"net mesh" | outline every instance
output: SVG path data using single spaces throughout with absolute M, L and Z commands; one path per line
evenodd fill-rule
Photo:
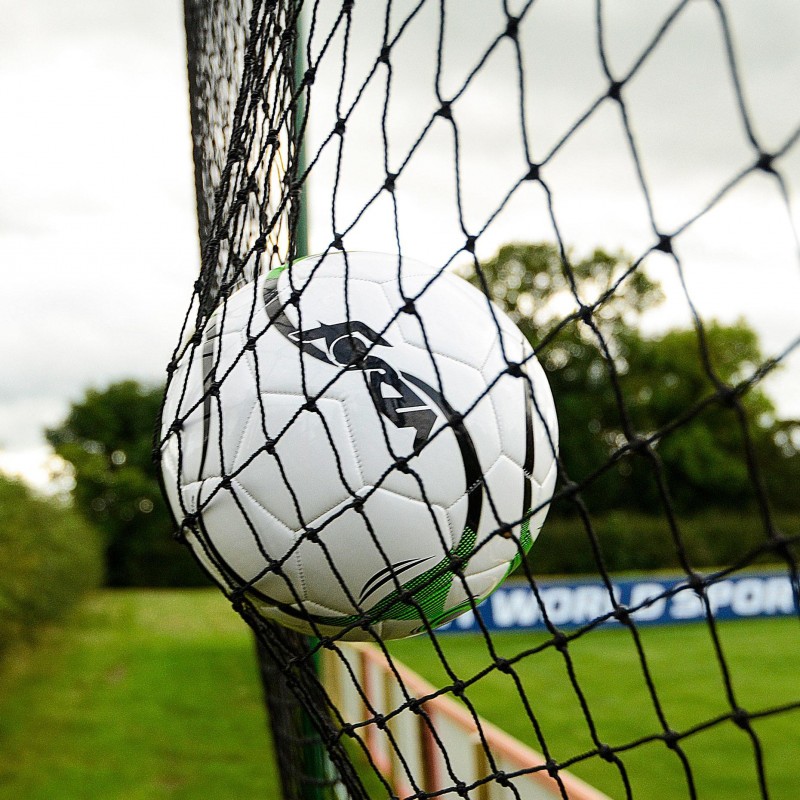
M 641 797 L 640 755 L 659 743 L 677 780 L 676 796 L 699 797 L 693 747 L 713 730 L 733 724 L 746 740 L 752 796 L 771 797 L 760 725 L 773 718 L 796 718 L 800 696 L 754 707 L 743 706 L 716 617 L 713 586 L 767 557 L 784 567 L 798 598 L 797 531 L 784 527 L 774 510 L 776 492 L 751 402 L 777 366 L 790 362 L 800 343 L 797 328 L 756 362 L 729 370 L 714 347 L 715 328 L 692 295 L 692 267 L 715 235 L 737 243 L 727 206 L 756 181 L 767 210 L 764 235 L 782 241 L 785 286 L 793 285 L 800 258 L 788 177 L 798 157 L 798 120 L 771 118 L 766 102 L 749 103 L 729 3 L 657 3 L 648 11 L 627 6 L 624 15 L 599 1 L 550 18 L 540 3 L 341 2 L 185 0 L 186 25 L 202 268 L 169 371 L 169 388 L 186 398 L 189 378 L 179 365 L 188 355 L 208 362 L 201 399 L 166 408 L 157 455 L 177 441 L 177 474 L 190 460 L 181 436 L 193 414 L 213 419 L 208 459 L 218 450 L 219 480 L 192 502 L 174 488 L 179 530 L 256 633 L 286 797 L 367 796 L 363 781 L 372 780 L 388 798 L 395 794 L 367 746 L 369 728 L 382 729 L 414 798 L 473 795 L 491 784 L 523 797 L 495 761 L 470 691 L 493 674 L 506 676 L 544 765 L 567 798 L 561 771 L 602 760 L 616 776 L 607 783 L 618 796 Z M 237 475 L 264 452 L 271 455 L 301 414 L 268 435 L 263 402 L 256 406 L 265 437 L 238 470 L 225 468 L 225 423 L 219 395 L 236 366 L 220 366 L 220 349 L 203 351 L 214 325 L 224 329 L 227 300 L 235 290 L 267 277 L 303 253 L 304 196 L 315 250 L 324 254 L 370 249 L 422 256 L 440 274 L 456 266 L 534 336 L 535 357 L 549 368 L 558 409 L 557 375 L 567 353 L 589 346 L 599 355 L 598 391 L 614 421 L 603 432 L 602 457 L 577 466 L 561 453 L 552 512 L 572 518 L 581 535 L 570 543 L 586 552 L 606 587 L 608 608 L 574 629 L 561 629 L 543 600 L 527 524 L 538 508 L 504 519 L 480 543 L 466 534 L 448 553 L 446 572 L 462 582 L 469 557 L 496 537 L 511 537 L 519 550 L 512 564 L 535 594 L 548 634 L 533 644 L 498 642 L 475 612 L 483 643 L 481 666 L 454 657 L 432 624 L 444 568 L 430 570 L 408 585 L 391 575 L 400 618 L 418 616 L 444 678 L 436 693 L 457 696 L 475 721 L 489 774 L 468 784 L 420 702 L 394 673 L 406 700 L 380 712 L 360 688 L 367 719 L 346 721 L 319 681 L 317 663 L 324 649 L 341 658 L 356 688 L 362 683 L 339 648 L 342 635 L 362 629 L 393 665 L 393 651 L 374 624 L 386 606 L 360 604 L 351 587 L 342 586 L 356 611 L 338 622 L 339 633 L 310 621 L 315 638 L 302 637 L 261 617 L 251 589 L 268 573 L 282 574 L 291 554 L 275 559 L 262 550 L 258 573 L 245 582 L 218 552 L 203 520 L 215 495 L 229 492 L 254 540 L 259 538 L 253 510 L 236 487 Z M 596 522 L 609 487 L 618 483 L 647 496 L 688 584 L 703 606 L 708 669 L 719 671 L 722 706 L 706 718 L 677 721 L 667 708 L 664 665 L 653 663 L 633 608 L 620 604 L 610 569 L 616 562 Z M 720 568 L 701 571 L 686 536 L 681 510 L 689 487 L 664 454 L 670 440 L 716 413 L 759 531 Z M 692 334 L 688 354 L 698 362 L 698 387 L 653 426 L 641 409 L 643 386 L 637 384 L 616 301 L 626 296 L 626 312 L 653 289 L 653 274 L 678 299 Z M 597 697 L 586 693 L 574 652 L 611 618 L 626 630 L 644 686 L 651 729 L 608 742 L 597 722 Z M 553 748 L 535 710 L 542 700 L 523 675 L 526 664 L 555 655 L 582 717 L 581 746 Z M 433 791 L 423 784 L 388 722 L 407 710 L 421 718 L 444 762 L 448 785 Z M 553 268 L 514 277 L 521 254 L 489 257 L 508 240 L 548 240 Z M 381 555 L 380 532 L 334 451 L 330 466 Z M 335 451 L 336 443 L 317 406 L 348 365 L 323 388 L 310 390 L 299 349 L 303 410 L 322 419 L 321 446 Z M 673 44 L 685 32 L 692 47 L 700 35 L 713 63 L 699 76 L 683 71 Z M 579 260 L 570 246 L 582 236 L 625 245 L 631 257 Z M 317 543 L 332 573 L 342 579 L 322 529 L 301 523 L 297 540 Z M 537 388 L 528 374 L 534 355 L 504 362 L 505 372 L 527 383 L 536 408 Z M 459 433 L 492 386 L 490 381 L 471 406 L 452 416 L 443 429 Z M 655 130 L 645 110 L 655 105 L 682 122 L 677 128 Z M 395 313 L 414 316 L 433 364 L 423 318 L 415 308 L 427 287 Z M 575 91 L 562 98 L 539 77 L 561 72 Z M 704 135 L 705 109 L 723 127 L 724 141 Z M 399 456 L 378 483 L 394 470 L 411 471 L 424 497 L 424 480 Z M 298 488 L 282 467 L 280 481 L 298 509 Z M 526 305 L 538 293 L 549 298 L 545 314 Z M 763 138 L 754 107 L 773 123 Z M 291 282 L 292 294 L 282 313 L 308 288 Z M 597 184 L 626 186 L 617 196 L 598 191 Z M 476 612 L 477 601 L 468 591 L 460 609 Z M 285 583 L 301 610 L 304 602 L 288 576 Z M 300 319 L 300 341 L 318 322 Z M 262 333 L 248 329 L 243 355 Z M 626 705 L 611 684 L 608 702 Z M 648 606 L 675 593 L 672 589 L 647 600 Z M 791 424 L 780 441 L 791 451 Z M 685 142 L 700 155 L 684 160 Z M 548 74 L 537 58 L 556 60 Z M 742 285 L 739 300 L 754 291 Z

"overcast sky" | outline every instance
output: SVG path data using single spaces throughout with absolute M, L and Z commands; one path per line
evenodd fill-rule
M 0 323 L 0 467 L 43 481 L 43 427 L 56 424 L 85 389 L 128 376 L 158 383 L 176 340 L 198 265 L 181 2 L 177 0 L 0 0 L 0 108 L 0 267 L 3 277 Z M 713 4 L 697 1 L 624 91 L 660 227 L 669 231 L 685 221 L 754 156 L 741 127 Z M 776 353 L 800 335 L 800 268 L 789 216 L 773 180 L 755 174 L 677 241 L 691 295 L 704 319 L 745 317 L 760 333 L 766 352 Z M 598 246 L 641 254 L 652 242 L 652 233 L 615 104 L 607 103 L 571 138 L 544 170 L 564 237 L 580 254 Z M 603 90 L 591 1 L 538 0 L 523 26 L 527 118 L 534 156 L 540 160 Z M 453 109 L 460 134 L 465 222 L 471 230 L 480 228 L 524 166 L 513 50 L 509 41 L 494 54 Z M 741 62 L 743 86 L 758 134 L 768 149 L 777 148 L 800 124 L 800 4 L 793 0 L 732 0 L 726 3 Z M 400 222 L 405 252 L 432 263 L 441 263 L 463 239 L 455 212 L 452 131 L 442 119 L 420 145 L 400 182 Z M 430 2 L 393 55 L 390 164 L 398 165 L 434 107 L 436 5 Z M 338 204 L 340 222 L 362 206 L 383 168 L 379 116 L 386 80 L 372 82 L 348 126 Z M 503 25 L 498 1 L 450 1 L 441 90 L 453 93 Z M 606 1 L 608 47 L 612 68 L 625 72 L 674 2 Z M 541 190 L 529 183 L 479 239 L 478 255 L 489 255 L 509 239 L 553 238 Z M 383 2 L 356 2 L 349 69 L 342 100 L 353 98 L 378 50 Z M 648 269 L 666 288 L 668 301 L 647 321 L 651 331 L 688 322 L 688 307 L 673 264 L 667 259 L 651 259 Z M 310 148 L 314 151 L 330 128 L 339 91 L 335 38 L 328 64 L 314 88 Z M 311 186 L 312 251 L 330 241 L 330 181 L 333 150 L 327 148 Z M 393 250 L 390 213 L 378 203 L 347 241 L 349 248 Z M 767 385 L 783 416 L 800 416 L 800 356 L 796 353 L 783 373 Z M 778 163 L 795 203 L 800 177 L 800 144 Z M 397 0 L 395 21 L 413 3 Z

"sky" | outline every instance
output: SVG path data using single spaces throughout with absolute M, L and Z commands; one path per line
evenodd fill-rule
M 182 11 L 180 0 L 0 0 L 0 98 L 6 123 L 0 127 L 0 338 L 0 467 L 43 487 L 47 483 L 48 453 L 41 431 L 58 423 L 84 391 L 128 376 L 157 384 L 176 343 L 198 266 Z M 692 218 L 730 177 L 754 159 L 740 119 L 713 3 L 695 0 L 624 90 L 624 95 L 659 227 L 670 232 Z M 800 265 L 792 226 L 800 226 L 796 192 L 800 178 L 800 143 L 777 162 L 793 203 L 791 214 L 770 176 L 752 174 L 676 240 L 690 296 L 704 319 L 745 320 L 758 331 L 766 353 L 778 353 L 800 335 Z M 550 158 L 543 169 L 562 236 L 581 255 L 598 246 L 639 256 L 652 244 L 653 234 L 616 103 L 606 102 Z M 537 0 L 523 22 L 526 123 L 534 160 L 543 160 L 562 136 L 604 90 L 592 1 Z M 508 39 L 491 56 L 452 107 L 459 134 L 463 220 L 470 232 L 481 230 L 526 162 L 520 132 L 520 93 L 513 47 Z M 725 4 L 736 45 L 743 89 L 757 135 L 768 150 L 778 148 L 800 125 L 800 5 L 793 0 L 731 0 Z M 438 120 L 418 146 L 398 182 L 398 215 L 404 252 L 432 264 L 443 263 L 464 241 L 456 211 L 453 132 L 447 120 Z M 389 168 L 398 167 L 439 102 L 435 96 L 437 4 L 428 3 L 392 51 Z M 380 46 L 384 2 L 356 0 L 344 88 L 340 87 L 342 34 L 334 35 L 313 92 L 308 150 L 318 152 L 335 120 L 337 98 L 346 109 L 361 87 Z M 380 114 L 385 97 L 385 73 L 375 74 L 348 120 L 336 206 L 339 227 L 359 210 L 384 174 Z M 439 89 L 446 98 L 456 92 L 504 23 L 498 1 L 449 0 Z M 675 2 L 620 0 L 604 3 L 604 28 L 610 65 L 617 75 L 628 70 Z M 505 241 L 552 239 L 553 231 L 541 186 L 526 184 L 478 239 L 477 254 L 488 257 Z M 324 248 L 331 237 L 331 191 L 337 153 L 330 143 L 324 147 L 310 183 L 311 250 Z M 689 307 L 673 261 L 651 256 L 645 267 L 663 286 L 668 299 L 644 321 L 649 332 L 689 323 Z M 349 249 L 394 250 L 393 218 L 386 197 L 374 204 L 345 240 Z M 800 418 L 800 354 L 796 350 L 781 373 L 766 384 L 782 416 Z M 323 5 L 318 32 L 332 25 L 332 1 Z M 415 3 L 395 0 L 393 27 Z

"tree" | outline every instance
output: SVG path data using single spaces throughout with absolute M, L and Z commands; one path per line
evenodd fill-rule
M 6 647 L 19 640 L 30 640 L 43 623 L 50 623 L 63 617 L 85 591 L 95 587 L 101 581 L 102 561 L 97 533 L 73 510 L 58 499 L 39 496 L 23 483 L 0 473 L 0 626 L 0 660 Z
M 663 300 L 660 287 L 622 255 L 596 250 L 588 258 L 577 260 L 548 243 L 507 245 L 468 277 L 473 283 L 489 290 L 490 296 L 508 312 L 534 346 L 549 379 L 559 412 L 561 459 L 571 480 L 581 482 L 593 475 L 626 443 L 625 421 L 638 437 L 661 431 L 717 390 L 703 361 L 703 349 L 718 379 L 732 386 L 749 375 L 763 360 L 756 335 L 742 319 L 733 325 L 706 324 L 703 345 L 694 329 L 669 331 L 659 336 L 646 337 L 637 329 L 642 314 Z M 745 461 L 742 429 L 734 409 L 716 401 L 654 442 L 677 509 L 690 513 L 712 507 L 746 507 L 753 503 L 753 484 Z M 657 513 L 660 501 L 652 471 L 630 455 L 593 479 L 583 494 L 595 510 L 621 508 Z M 764 460 L 786 472 L 798 469 L 791 453 L 779 460 L 774 405 L 757 385 L 741 397 L 750 436 Z M 615 381 L 623 397 L 626 420 L 615 392 Z
M 132 379 L 109 385 L 105 390 L 89 389 L 81 400 L 73 404 L 66 419 L 60 426 L 46 432 L 47 438 L 57 454 L 69 464 L 74 478 L 73 499 L 78 510 L 104 534 L 107 580 L 110 586 L 177 586 L 203 584 L 205 580 L 187 551 L 171 539 L 172 521 L 161 495 L 156 468 L 152 459 L 152 441 L 163 390 L 159 387 L 145 387 Z

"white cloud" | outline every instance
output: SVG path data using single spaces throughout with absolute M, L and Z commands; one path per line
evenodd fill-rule
M 181 3 L 176 0 L 41 0 L 36 3 L 4 3 L 0 42 L 0 105 L 9 123 L 0 128 L 0 266 L 3 276 L 0 364 L 0 447 L 17 453 L 41 451 L 41 429 L 57 420 L 86 387 L 129 376 L 159 382 L 185 312 L 198 262 Z M 699 209 L 728 177 L 754 157 L 741 122 L 712 3 L 696 3 L 682 18 L 624 92 L 659 225 L 668 230 Z M 751 178 L 678 241 L 688 286 L 703 315 L 731 320 L 743 314 L 760 332 L 767 351 L 776 352 L 799 333 L 796 310 L 800 271 L 786 211 L 772 181 Z M 651 244 L 652 232 L 618 111 L 610 102 L 578 131 L 544 170 L 567 241 L 584 251 L 598 245 L 639 254 Z M 527 123 L 535 159 L 543 157 L 606 86 L 596 48 L 592 1 L 539 0 L 524 27 Z M 513 49 L 506 41 L 454 107 L 460 133 L 464 217 L 469 229 L 479 228 L 524 167 Z M 740 58 L 742 83 L 758 136 L 773 149 L 800 123 L 795 94 L 800 81 L 800 6 L 793 0 L 773 0 L 765 4 L 726 3 Z M 456 211 L 452 129 L 440 119 L 398 182 L 401 232 L 407 254 L 434 262 L 444 260 L 464 242 Z M 434 91 L 437 4 L 429 4 L 414 24 L 414 44 L 396 50 L 390 107 L 390 168 L 396 168 L 437 104 Z M 346 220 L 379 185 L 383 159 L 380 120 L 386 76 L 379 73 L 348 126 L 338 205 L 339 220 Z M 503 23 L 500 6 L 465 0 L 448 16 L 442 93 L 454 92 Z M 610 64 L 618 75 L 628 68 L 674 3 L 622 0 L 603 6 Z M 482 237 L 478 253 L 487 255 L 510 238 L 540 239 L 553 237 L 542 188 L 527 183 Z M 352 99 L 378 50 L 384 4 L 357 2 L 345 94 Z M 332 55 L 314 87 L 311 151 L 333 125 L 340 72 Z M 330 201 L 333 148 L 315 169 L 310 215 L 315 248 L 330 241 Z M 392 210 L 384 195 L 348 238 L 347 245 L 384 250 L 393 249 Z M 687 321 L 687 307 L 674 267 L 665 259 L 652 259 L 671 300 L 650 322 L 653 329 Z M 800 358 L 769 384 L 783 413 L 800 416 Z M 779 163 L 794 198 L 800 173 L 800 146 Z M 411 5 L 395 2 L 394 27 Z M 492 18 L 476 26 L 479 11 Z

